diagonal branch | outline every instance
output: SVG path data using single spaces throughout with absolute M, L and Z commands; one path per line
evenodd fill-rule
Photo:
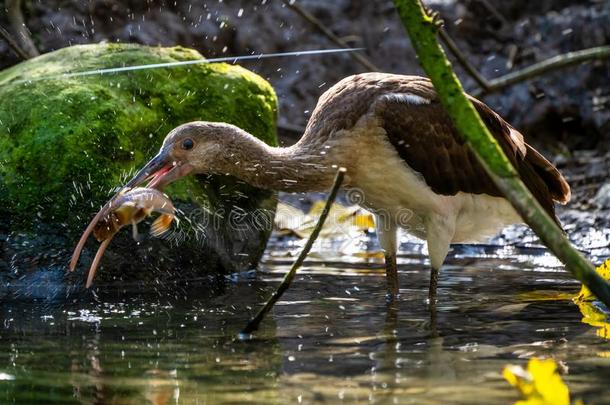
M 544 210 L 523 183 L 498 144 L 483 122 L 472 104 L 467 97 L 445 54 L 436 39 L 438 27 L 426 13 L 420 0 L 393 0 L 402 21 L 408 32 L 422 67 L 430 78 L 443 104 L 457 129 L 474 153 L 494 182 L 524 220 L 558 259 L 562 261 L 573 276 L 589 288 L 606 306 L 610 307 L 610 286 L 596 271 L 594 266 L 574 248 L 561 230 Z
M 592 60 L 599 60 L 610 59 L 610 46 L 599 46 L 557 55 L 522 69 L 488 81 L 488 88 L 484 88 L 478 93 L 473 94 L 478 96 L 498 91 L 502 89 L 552 71 L 561 69 Z
M 602 46 L 584 49 L 557 55 L 519 70 L 507 74 L 491 80 L 486 79 L 469 61 L 453 40 L 441 26 L 437 31 L 441 39 L 460 64 L 471 77 L 476 81 L 480 88 L 472 94 L 476 97 L 480 97 L 484 95 L 496 92 L 513 85 L 542 75 L 549 72 L 562 69 L 588 61 L 610 59 L 610 46 Z
M 24 60 L 31 58 L 29 56 L 20 46 L 7 30 L 0 26 L 0 36 L 8 43 L 9 47 L 13 50 L 16 55 Z
M 257 330 L 260 324 L 266 315 L 289 287 L 296 274 L 296 272 L 301 266 L 319 234 L 329 213 L 338 191 L 343 181 L 346 170 L 345 168 L 339 168 L 336 175 L 334 182 L 326 201 L 325 205 L 316 225 L 299 255 L 282 281 L 276 290 L 254 318 L 251 319 L 241 333 L 241 335 L 247 335 Z
M 439 30 L 439 35 L 441 39 L 463 67 L 466 71 L 477 83 L 485 91 L 490 91 L 490 85 L 487 79 L 481 74 L 478 71 L 468 60 L 453 40 L 442 27 Z
M 12 27 L 23 50 L 28 56 L 29 59 L 39 55 L 39 52 L 34 44 L 29 31 L 25 23 L 21 8 L 21 0 L 6 0 L 7 17 Z

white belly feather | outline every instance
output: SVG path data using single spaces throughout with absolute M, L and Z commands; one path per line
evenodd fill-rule
M 403 161 L 382 132 L 370 125 L 362 125 L 360 139 L 362 146 L 356 164 L 348 168 L 348 173 L 352 172 L 350 184 L 358 198 L 362 197 L 361 205 L 374 212 L 391 216 L 397 224 L 408 232 L 422 239 L 426 239 L 429 217 L 440 217 L 455 223 L 455 230 L 448 240 L 452 243 L 481 241 L 492 236 L 507 225 L 522 222 L 520 217 L 506 199 L 485 194 L 474 194 L 460 192 L 453 196 L 438 195 L 426 184 L 421 175 L 412 169 Z M 354 140 L 355 134 L 349 136 Z

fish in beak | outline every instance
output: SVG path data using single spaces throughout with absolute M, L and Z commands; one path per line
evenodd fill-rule
M 140 221 L 154 211 L 161 212 L 160 222 L 153 224 L 153 233 L 159 234 L 168 229 L 171 222 L 169 215 L 173 219 L 173 206 L 168 198 L 159 191 L 169 184 L 189 174 L 193 169 L 191 165 L 171 160 L 163 149 L 152 159 L 119 191 L 104 205 L 91 221 L 82 235 L 73 253 L 69 266 L 70 271 L 74 270 L 78 262 L 80 255 L 89 236 L 93 233 L 99 233 L 100 223 L 107 223 L 113 214 L 116 221 L 116 213 L 125 211 L 125 204 L 136 204 L 142 211 L 135 211 L 115 224 L 116 229 L 103 239 L 92 264 L 86 286 L 90 286 L 97 267 L 105 250 L 113 237 L 121 227 L 129 222 L 134 224 Z M 141 190 L 149 190 L 149 195 L 144 198 Z M 136 188 L 147 181 L 149 182 L 146 188 Z M 165 207 L 169 204 L 172 212 L 168 213 Z M 164 199 L 159 196 L 155 193 L 162 195 Z

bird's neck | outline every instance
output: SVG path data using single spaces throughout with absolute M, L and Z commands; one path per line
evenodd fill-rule
M 237 135 L 233 141 L 228 146 L 230 159 L 224 166 L 226 173 L 241 179 L 257 187 L 273 190 L 293 192 L 326 191 L 331 187 L 337 167 L 325 145 L 306 145 L 300 142 L 290 147 L 272 147 L 259 140 L 250 134 L 244 133 Z

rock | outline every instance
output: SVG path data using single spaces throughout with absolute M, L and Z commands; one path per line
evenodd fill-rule
M 277 144 L 275 127 L 277 100 L 272 87 L 260 77 L 241 67 L 224 64 L 199 64 L 173 68 L 65 78 L 57 76 L 67 72 L 131 65 L 200 59 L 199 52 L 181 47 L 158 48 L 135 45 L 99 44 L 69 47 L 41 56 L 0 72 L 0 235 L 0 281 L 10 284 L 22 279 L 55 280 L 46 288 L 27 288 L 38 292 L 29 294 L 22 289 L 16 294 L 43 295 L 52 289 L 65 293 L 70 288 L 60 285 L 70 279 L 63 277 L 33 276 L 32 272 L 63 269 L 80 234 L 94 214 L 120 184 L 157 152 L 168 131 L 180 124 L 195 120 L 223 121 L 237 125 L 270 144 Z M 191 177 L 169 187 L 166 192 L 183 212 L 180 225 L 167 240 L 147 239 L 137 245 L 125 230 L 114 240 L 102 262 L 99 280 L 152 280 L 162 275 L 164 281 L 243 270 L 254 266 L 261 256 L 270 231 L 276 198 L 274 193 L 256 189 L 232 178 Z M 98 245 L 91 241 L 81 260 L 80 274 L 73 276 L 76 284 L 80 283 Z
M 610 209 L 610 183 L 605 183 L 607 184 L 602 185 L 598 191 L 592 201 L 601 208 L 604 209 Z

